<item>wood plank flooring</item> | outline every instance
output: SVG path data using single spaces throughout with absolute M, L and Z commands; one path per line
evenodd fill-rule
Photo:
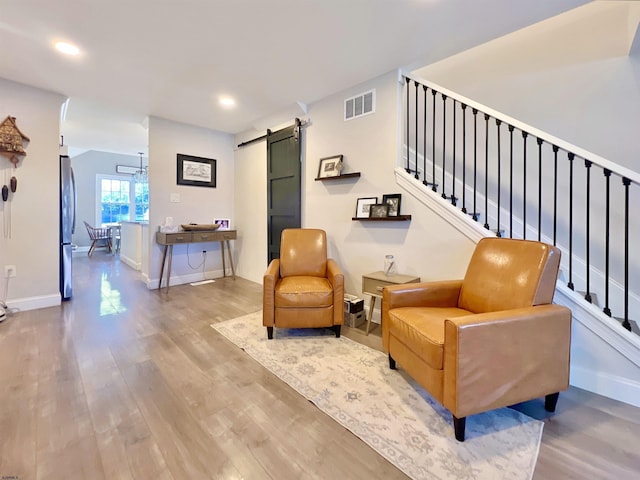
M 169 292 L 147 289 L 133 270 L 106 253 L 96 252 L 91 259 L 82 256 L 75 259 L 74 299 L 58 307 L 16 313 L 0 325 L 0 477 L 27 479 L 313 479 L 407 479 L 404 474 L 213 330 L 209 325 L 261 309 L 261 285 L 244 280 L 225 278 L 208 285 L 172 287 Z M 546 415 L 541 399 L 516 407 L 546 424 L 534 479 L 628 479 L 640 477 L 640 409 L 573 388 L 561 394 L 556 415 Z M 367 337 L 362 329 L 343 328 L 344 335 L 381 350 L 378 327 Z

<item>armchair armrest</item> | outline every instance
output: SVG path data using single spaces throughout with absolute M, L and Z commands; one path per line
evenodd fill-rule
M 383 348 L 388 351 L 389 327 L 389 311 L 394 308 L 407 307 L 457 307 L 459 295 L 462 284 L 462 280 L 449 280 L 445 281 L 424 282 L 394 285 L 385 286 L 382 291 L 381 322 L 383 344 Z
M 280 277 L 279 259 L 273 259 L 270 263 L 263 277 L 263 326 L 273 326 L 275 318 L 275 287 Z
M 462 280 L 452 280 L 448 281 L 423 282 L 397 285 L 390 285 L 383 288 L 383 309 L 389 309 L 401 307 L 417 306 L 432 307 L 457 307 Z
M 336 261 L 330 258 L 327 261 L 327 277 L 333 288 L 333 304 L 334 308 L 333 317 L 333 325 L 342 325 L 344 321 L 343 305 L 344 299 L 344 275 L 340 267 Z
M 459 418 L 484 411 L 509 405 L 568 389 L 571 327 L 571 311 L 566 307 L 550 304 L 460 317 L 445 320 L 444 357 L 444 386 L 443 405 Z

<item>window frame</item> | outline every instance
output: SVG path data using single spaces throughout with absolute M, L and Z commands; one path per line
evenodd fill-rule
M 103 174 L 96 174 L 95 214 L 95 226 L 106 226 L 109 224 L 102 224 L 102 180 L 114 180 L 128 182 L 129 186 L 129 221 L 136 222 L 136 200 L 135 189 L 136 183 L 131 175 Z M 148 210 L 148 201 L 146 204 Z

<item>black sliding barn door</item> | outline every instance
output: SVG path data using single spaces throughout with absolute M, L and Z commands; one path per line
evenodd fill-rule
M 275 132 L 267 131 L 267 180 L 268 246 L 268 261 L 280 257 L 280 239 L 282 230 L 286 228 L 299 228 L 301 224 L 301 134 L 300 120 L 296 119 L 295 125 Z

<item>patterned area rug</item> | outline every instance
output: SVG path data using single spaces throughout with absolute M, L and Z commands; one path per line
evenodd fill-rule
M 528 479 L 532 477 L 539 449 L 543 423 L 513 410 L 506 408 L 467 417 L 466 442 L 457 442 L 454 437 L 451 415 L 401 370 L 389 370 L 387 355 L 344 337 L 337 339 L 330 329 L 274 329 L 274 339 L 268 342 L 260 311 L 246 316 L 211 325 L 215 329 L 361 439 L 413 479 L 466 479 Z

